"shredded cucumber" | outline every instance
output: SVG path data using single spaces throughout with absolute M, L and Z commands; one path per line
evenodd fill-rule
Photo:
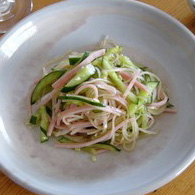
M 169 99 L 167 94 L 159 77 L 147 67 L 133 61 L 127 56 L 123 54 L 123 48 L 106 39 L 102 44 L 106 48 L 95 51 L 73 52 L 65 54 L 66 58 L 65 57 L 55 60 L 54 58 L 51 70 L 44 69 L 45 76 L 37 83 L 34 89 L 30 100 L 32 115 L 29 121 L 31 125 L 38 125 L 40 128 L 40 138 L 41 142 L 47 142 L 51 136 L 56 140 L 56 147 L 69 148 L 79 152 L 84 151 L 92 154 L 92 161 L 96 161 L 96 155 L 106 151 L 115 151 L 119 152 L 122 148 L 130 152 L 135 146 L 136 141 L 143 135 L 155 134 L 150 129 L 156 120 L 155 116 L 161 114 L 165 111 L 171 113 L 173 105 L 169 103 Z
M 78 85 L 83 83 L 84 81 L 88 80 L 91 76 L 95 74 L 96 70 L 94 66 L 91 64 L 89 64 L 83 68 L 69 81 L 61 91 L 64 92 L 68 92 L 74 90 Z
M 126 88 L 126 87 L 122 81 L 117 74 L 118 73 L 112 72 L 108 72 L 108 74 L 110 78 L 113 83 L 121 92 L 125 92 Z M 110 62 L 109 62 L 107 58 L 104 58 L 103 61 L 103 65 L 102 63 L 103 69 L 108 70 L 112 70 L 113 68 L 113 67 Z M 131 92 L 129 92 L 127 99 L 132 102 L 137 103 L 137 99 L 136 95 Z
M 74 100 L 83 102 L 89 104 L 94 105 L 95 106 L 104 107 L 106 106 L 101 103 L 94 100 L 92 100 L 89 98 L 84 97 L 80 96 L 76 95 L 78 96 L 74 96 L 70 95 L 68 96 L 59 96 L 59 99 L 62 100 Z
M 52 84 L 60 77 L 66 72 L 64 71 L 55 71 L 53 72 L 52 72 L 47 75 L 40 80 L 34 89 L 32 93 L 31 100 L 31 104 L 33 104 L 38 100 L 45 94 L 52 90 L 51 85 Z

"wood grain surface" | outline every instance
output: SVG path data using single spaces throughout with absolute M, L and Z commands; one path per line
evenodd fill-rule
M 195 16 L 191 11 L 188 6 L 186 0 L 142 0 L 142 2 L 144 2 L 154 6 L 168 13 L 177 19 L 193 32 L 195 35 Z M 172 181 L 166 185 L 160 188 L 149 194 L 147 195 L 195 195 L 195 161 L 191 166 L 186 169 L 182 174 Z M 1 172 L 0 173 L 0 195 L 34 195 L 34 193 L 30 192 L 16 184 Z M 41 8 L 51 4 L 53 3 L 60 2 L 60 0 L 34 0 L 34 6 L 33 11 L 35 11 Z

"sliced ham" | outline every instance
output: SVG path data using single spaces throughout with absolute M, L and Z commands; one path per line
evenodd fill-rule
M 136 80 L 139 76 L 140 72 L 140 69 L 138 69 L 133 76 L 132 79 L 127 87 L 127 88 L 123 95 L 123 98 L 126 99 L 126 98 L 128 95 L 128 94 L 134 85 L 136 81 Z
M 42 105 L 43 105 L 47 104 L 52 98 L 55 94 L 59 92 L 59 90 L 57 89 L 53 89 L 53 90 L 42 97 L 40 102 L 38 104 L 39 109 Z
M 47 136 L 51 136 L 52 133 L 55 126 L 56 120 L 56 118 L 52 118 L 52 120 L 50 122 L 49 127 L 47 132 Z
M 127 123 L 128 122 L 130 121 L 128 120 L 126 120 L 122 122 L 113 129 L 113 131 L 109 131 L 104 135 L 98 138 L 87 142 L 77 143 L 58 143 L 55 145 L 56 147 L 65 148 L 80 148 L 89 146 L 103 141 L 107 141 L 107 140 L 111 139 L 112 135 L 119 129 L 123 127 L 123 125 Z
M 85 128 L 93 126 L 90 122 L 76 122 L 72 124 L 70 128 L 70 130 L 78 128 Z
M 173 114 L 177 113 L 177 111 L 171 108 L 166 108 L 164 112 L 167 113 Z
M 78 71 L 84 66 L 91 63 L 91 62 L 97 58 L 102 56 L 104 55 L 106 50 L 104 49 L 100 49 L 102 50 L 98 50 L 93 52 L 84 60 L 74 68 L 68 72 L 66 73 L 61 77 L 54 83 L 53 82 L 52 86 L 54 89 L 58 89 L 64 86 Z
M 149 93 L 149 91 L 147 87 L 143 84 L 140 82 L 136 80 L 135 82 L 135 86 Z M 124 80 L 128 80 L 132 79 L 133 76 L 126 72 L 122 71 L 120 71 L 120 74 Z

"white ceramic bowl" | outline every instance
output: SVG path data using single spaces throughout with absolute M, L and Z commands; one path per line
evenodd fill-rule
M 3 171 L 16 182 L 28 189 L 40 194 L 75 194 L 95 195 L 110 194 L 125 194 L 132 195 L 143 194 L 155 190 L 180 174 L 195 158 L 195 76 L 195 39 L 193 34 L 180 23 L 165 13 L 155 8 L 139 2 L 124 0 L 71 0 L 53 5 L 36 12 L 16 25 L 0 42 L 0 153 L 0 164 Z M 104 154 L 98 157 L 97 163 L 92 163 L 88 155 L 67 150 L 54 148 L 52 143 L 39 144 L 38 131 L 29 129 L 25 124 L 27 120 L 26 97 L 33 82 L 41 72 L 42 65 L 50 59 L 62 54 L 67 50 L 94 46 L 104 35 L 109 35 L 111 39 L 124 46 L 129 56 L 135 60 L 153 68 L 162 79 L 167 87 L 171 101 L 176 107 L 179 112 L 175 115 L 166 114 L 160 117 L 155 127 L 160 130 L 158 135 L 139 140 L 134 151 L 130 153 L 124 152 L 117 154 Z

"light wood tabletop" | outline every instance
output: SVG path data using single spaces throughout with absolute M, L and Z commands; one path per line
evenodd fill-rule
M 192 13 L 187 4 L 187 0 L 140 0 L 143 2 L 147 3 L 156 7 L 168 13 L 177 19 L 193 32 L 195 35 L 195 15 Z M 195 195 L 195 161 L 191 166 L 186 169 L 182 174 L 172 181 L 166 185 L 160 188 L 149 194 L 147 195 Z M 35 193 L 30 192 L 22 187 L 16 184 L 1 172 L 0 173 L 0 195 L 32 195 Z M 60 2 L 60 0 L 33 0 L 34 4 L 33 12 L 41 8 L 51 4 L 53 3 Z

